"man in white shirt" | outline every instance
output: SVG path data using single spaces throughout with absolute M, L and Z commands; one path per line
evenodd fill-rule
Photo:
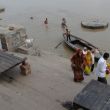
M 98 75 L 98 81 L 103 82 L 101 83 L 107 84 L 107 81 L 105 75 L 106 77 L 106 70 L 107 66 L 106 61 L 109 57 L 109 53 L 104 53 L 103 57 L 100 58 L 97 65 L 96 71 Z

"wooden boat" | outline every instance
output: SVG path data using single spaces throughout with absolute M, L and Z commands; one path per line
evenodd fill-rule
M 73 103 L 73 107 L 74 109 L 72 110 L 80 110 L 78 109 L 83 110 L 110 110 L 110 104 L 107 103 L 110 103 L 110 97 L 107 96 L 109 96 L 110 86 L 110 85 L 106 85 L 100 82 L 95 80 L 91 80 L 82 90 L 82 91 L 77 94 L 74 98 Z
M 108 27 L 108 23 L 102 21 L 96 20 L 91 20 L 87 21 L 82 21 L 81 24 L 82 27 L 90 29 L 103 29 Z
M 63 37 L 66 44 L 73 49 L 76 50 L 80 48 L 81 50 L 85 47 L 89 50 L 93 50 L 91 49 L 96 50 L 95 59 L 96 63 L 100 57 L 101 57 L 102 53 L 99 49 L 99 48 L 88 42 L 80 38 L 73 35 L 70 36 L 70 39 L 72 39 L 67 41 L 67 37 L 66 34 L 63 34 Z

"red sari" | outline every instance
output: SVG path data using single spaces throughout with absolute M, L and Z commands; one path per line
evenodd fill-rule
M 84 80 L 83 74 L 83 70 L 84 58 L 82 53 L 81 55 L 81 50 L 78 50 L 73 56 L 71 59 L 72 64 L 71 65 L 73 71 L 74 77 L 74 81 L 76 82 L 80 82 Z

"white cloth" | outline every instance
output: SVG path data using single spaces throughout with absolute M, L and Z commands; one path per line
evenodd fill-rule
M 82 51 L 85 56 L 87 53 L 87 51 L 83 50 Z
M 0 42 L 0 49 L 2 49 L 1 39 Z
M 92 60 L 92 64 L 96 63 L 95 62 L 94 57 L 95 57 L 93 53 L 91 53 Z
M 106 60 L 102 57 L 101 57 L 98 62 L 96 69 L 96 73 L 98 76 L 99 77 L 104 78 L 106 74 L 106 69 L 107 65 L 106 64 Z

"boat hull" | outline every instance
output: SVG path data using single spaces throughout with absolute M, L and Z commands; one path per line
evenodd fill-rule
M 66 44 L 75 51 L 78 49 L 82 49 L 81 50 L 85 47 L 89 50 L 97 50 L 96 54 L 95 55 L 95 61 L 97 62 L 101 56 L 102 55 L 100 51 L 97 47 L 86 41 L 80 38 L 73 35 L 70 36 L 70 39 L 72 39 L 67 41 L 67 37 L 66 34 L 63 34 L 63 37 Z

